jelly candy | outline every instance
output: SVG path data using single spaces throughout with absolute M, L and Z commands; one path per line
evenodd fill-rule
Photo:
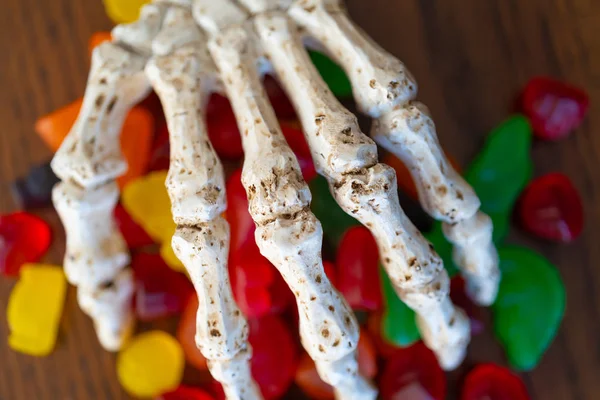
M 418 400 L 442 400 L 446 398 L 446 376 L 439 365 L 435 356 L 423 343 L 419 342 L 407 348 L 397 350 L 395 354 L 387 361 L 380 380 L 380 393 L 383 400 L 403 399 Z
M 19 280 L 12 290 L 8 303 L 7 314 L 8 324 L 11 331 L 8 341 L 10 346 L 13 350 L 36 356 L 46 356 L 51 352 L 55 345 L 66 293 L 67 285 L 61 266 L 28 264 L 23 266 Z
M 450 296 L 453 303 L 465 311 L 470 320 L 471 334 L 473 336 L 477 335 L 483 332 L 485 328 L 481 313 L 481 309 L 475 304 L 471 300 L 466 293 L 464 279 L 460 276 L 456 276 L 451 281 Z
M 336 287 L 344 296 L 350 306 L 355 310 L 374 311 L 382 307 L 383 302 L 379 272 L 379 254 L 377 244 L 370 231 L 361 225 L 349 229 L 342 238 L 337 251 L 336 264 L 337 268 Z
M 546 140 L 556 140 L 566 137 L 581 124 L 589 109 L 589 95 L 581 89 L 566 83 L 547 77 L 536 77 L 527 83 L 521 96 L 521 106 L 524 113 L 529 117 L 536 137 Z
M 35 124 L 35 130 L 38 135 L 52 152 L 56 152 L 71 129 L 76 120 L 82 105 L 84 99 L 79 99 L 53 112 L 38 119 Z
M 214 398 L 206 392 L 198 388 L 189 387 L 185 386 L 179 386 L 178 388 L 172 391 L 163 394 L 159 396 L 157 400 L 213 400 Z
M 207 129 L 211 144 L 219 156 L 224 159 L 240 159 L 243 155 L 243 151 L 242 142 L 236 119 L 230 106 L 219 110 L 219 113 L 207 114 Z
M 237 278 L 242 286 L 247 287 L 268 287 L 274 282 L 275 276 L 278 273 L 269 261 L 265 257 L 261 255 L 257 246 L 253 243 L 249 243 L 230 257 L 231 260 L 229 265 L 231 269 L 236 269 Z
M 317 174 L 311 155 L 310 149 L 302 131 L 303 130 L 292 126 L 286 123 L 282 123 L 281 128 L 288 144 L 295 154 L 300 166 L 304 178 L 306 182 L 310 182 Z
M 336 248 L 343 235 L 349 228 L 360 224 L 359 222 L 344 212 L 335 201 L 329 190 L 329 186 L 326 179 L 318 175 L 311 181 L 309 185 L 312 195 L 311 209 L 321 223 L 325 240 Z
M 184 356 L 180 345 L 171 335 L 161 331 L 150 331 L 134 337 L 117 356 L 117 374 L 119 381 L 125 390 L 132 396 L 145 398 L 158 396 L 160 394 L 177 388 L 182 380 L 184 365 Z
M 307 353 L 303 353 L 299 362 L 295 377 L 295 382 L 309 398 L 316 400 L 327 400 L 334 399 L 334 394 L 333 387 L 323 381 L 319 376 L 314 362 Z M 359 342 L 357 348 L 357 353 L 360 373 L 365 377 L 370 379 L 375 377 L 377 373 L 377 356 L 374 345 L 369 334 L 365 329 L 361 329 Z
M 196 318 L 199 305 L 197 296 L 190 296 L 180 319 L 177 330 L 177 338 L 181 345 L 184 352 L 186 361 L 195 368 L 201 371 L 207 370 L 207 361 L 200 351 L 197 347 L 195 340 L 197 322 Z
M 559 274 L 555 267 L 547 260 L 540 255 L 528 249 L 515 247 L 499 248 L 500 268 L 502 275 L 497 300 L 492 306 L 494 321 L 494 329 L 496 335 L 506 351 L 509 361 L 513 368 L 524 371 L 532 369 L 536 365 L 554 337 L 562 319 L 565 307 L 565 290 Z
M 507 120 L 493 131 L 488 138 L 484 149 L 472 164 L 466 174 L 466 179 L 472 186 L 481 200 L 481 210 L 491 216 L 495 227 L 508 225 L 497 222 L 501 219 L 509 219 L 515 202 L 522 190 L 530 180 L 533 168 L 530 153 L 532 132 L 529 123 L 524 116 L 516 115 Z M 496 228 L 494 232 L 494 243 L 500 242 L 504 238 L 499 234 L 504 233 Z
M 105 10 L 109 18 L 116 24 L 132 23 L 136 21 L 139 17 L 140 10 L 143 5 L 150 2 L 150 0 L 103 0 L 104 2 Z
M 48 207 L 52 204 L 51 196 L 53 187 L 59 180 L 52 170 L 49 163 L 45 163 L 31 169 L 26 177 L 17 180 L 12 186 L 12 193 L 15 200 L 20 207 L 25 210 Z
M 375 347 L 378 355 L 384 358 L 392 356 L 399 347 L 388 341 L 382 334 L 382 320 L 384 312 L 379 310 L 378 312 L 372 312 L 368 314 L 366 325 Z
M 337 284 L 337 271 L 335 266 L 332 262 L 323 260 L 323 265 L 324 271 L 330 282 L 335 288 Z
M 25 212 L 17 212 L 12 214 L 0 215 L 0 273 L 9 276 L 17 276 L 23 264 L 38 261 L 46 252 L 50 246 L 51 238 L 51 231 L 49 225 L 43 220 L 35 216 Z
M 194 293 L 194 288 L 186 276 L 174 271 L 167 266 L 158 254 L 138 253 L 133 256 L 131 263 L 133 269 L 135 281 L 135 308 L 137 317 L 143 321 L 150 321 L 159 318 L 181 313 L 186 305 L 189 299 Z
M 524 190 L 519 202 L 519 214 L 522 225 L 528 231 L 540 237 L 557 242 L 569 242 L 577 238 L 582 232 L 584 221 L 583 209 L 581 197 L 569 178 L 561 173 L 551 173 L 536 179 Z
M 342 68 L 340 68 L 337 64 L 324 54 L 316 51 L 309 51 L 310 57 L 313 63 L 335 96 L 340 97 L 349 97 L 353 95 L 352 86 L 348 78 Z
M 506 368 L 493 364 L 482 364 L 474 368 L 466 377 L 462 388 L 460 400 L 479 400 L 483 399 L 496 400 L 529 400 L 530 398 L 525 385 L 519 377 Z
M 285 92 L 274 78 L 270 75 L 266 75 L 263 84 L 268 97 L 273 108 L 278 118 L 285 119 L 292 119 L 296 117 L 296 113 L 294 107 L 287 96 Z
M 91 56 L 93 51 L 96 47 L 105 42 L 110 41 L 112 40 L 112 36 L 111 32 L 107 31 L 100 31 L 95 33 L 93 33 L 88 42 L 88 51 L 91 58 Z
M 165 185 L 167 175 L 167 171 L 156 171 L 135 180 L 125 186 L 122 193 L 122 204 L 133 220 L 145 230 L 156 242 L 161 243 L 171 240 L 172 235 L 176 228 L 172 218 L 170 200 Z
M 115 208 L 114 213 L 115 221 L 127 244 L 129 249 L 133 249 L 153 244 L 154 242 L 144 230 L 137 224 L 133 220 L 129 215 L 123 206 L 119 203 Z
M 231 104 L 227 98 L 217 93 L 212 93 L 207 104 L 206 109 L 206 117 L 208 118 L 213 115 L 219 115 L 228 109 L 231 110 Z
M 159 252 L 163 260 L 172 270 L 177 271 L 183 273 L 187 275 L 187 270 L 184 265 L 175 254 L 172 247 L 171 240 L 165 238 L 165 240 L 160 246 Z M 173 230 L 171 237 L 174 232 Z
M 385 312 L 381 320 L 383 336 L 386 340 L 398 346 L 403 347 L 409 346 L 420 339 L 420 334 L 416 324 L 414 311 L 409 308 L 397 295 L 387 274 L 382 269 L 380 272 L 385 303 Z
M 166 124 L 162 124 L 158 129 L 151 147 L 149 161 L 148 171 L 157 171 L 168 170 L 170 166 L 170 151 L 169 132 Z
M 253 377 L 260 388 L 265 400 L 278 398 L 284 394 L 292 384 L 297 366 L 297 355 L 298 351 L 296 343 L 286 323 L 278 317 L 273 315 L 269 315 L 260 318 L 249 320 L 249 341 L 253 350 L 253 356 L 251 362 L 251 366 Z
M 226 212 L 227 220 L 230 226 L 230 260 L 232 260 L 232 255 L 241 254 L 240 249 L 246 246 L 250 243 L 255 243 L 254 237 L 255 225 L 248 211 L 249 206 L 245 190 L 241 182 L 242 169 L 238 169 L 231 174 L 226 184 L 227 205 L 228 207 Z

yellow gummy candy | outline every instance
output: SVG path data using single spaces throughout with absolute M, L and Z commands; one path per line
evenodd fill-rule
M 37 264 L 26 264 L 21 268 L 19 280 L 13 289 L 8 302 L 7 313 L 8 323 L 11 333 L 8 339 L 8 344 L 13 350 L 36 356 L 46 356 L 51 352 L 55 345 L 66 293 L 67 284 L 62 268 L 58 266 Z
M 187 271 L 183 264 L 178 258 L 175 254 L 172 248 L 171 241 L 166 241 L 161 244 L 160 250 L 160 254 L 162 258 L 169 267 L 174 270 L 180 272 L 187 273 Z
M 129 394 L 142 398 L 151 398 L 168 391 L 175 389 L 181 382 L 185 363 L 183 351 L 178 341 L 170 335 L 161 331 L 152 331 L 140 335 L 132 339 L 118 355 L 117 364 L 117 372 L 120 383 Z
M 133 220 L 145 230 L 153 239 L 159 243 L 170 242 L 171 238 L 176 226 L 172 218 L 170 200 L 165 186 L 165 182 L 167 175 L 167 171 L 157 171 L 134 180 L 124 187 L 122 195 L 122 204 Z
M 118 24 L 125 23 L 130 23 L 135 21 L 138 19 L 141 7 L 151 1 L 149 0 L 104 0 L 105 9 L 107 14 L 112 21 Z

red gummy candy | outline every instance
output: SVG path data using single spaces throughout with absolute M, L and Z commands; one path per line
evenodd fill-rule
M 183 312 L 177 328 L 176 336 L 182 347 L 187 362 L 194 367 L 201 371 L 204 371 L 208 369 L 206 359 L 197 347 L 195 339 L 197 324 L 197 313 L 199 305 L 197 296 L 190 296 Z
M 540 237 L 553 241 L 567 243 L 577 238 L 583 230 L 584 219 L 582 201 L 578 192 L 568 177 L 560 173 L 551 173 L 536 179 L 530 183 L 523 193 L 519 203 L 519 213 L 522 225 L 528 231 Z
M 399 348 L 399 347 L 388 341 L 381 333 L 382 322 L 381 321 L 383 315 L 383 311 L 378 312 L 374 312 L 370 313 L 367 320 L 367 328 L 369 332 L 373 342 L 378 354 L 382 357 L 386 359 L 392 357 Z
M 323 265 L 324 271 L 329 280 L 334 287 L 336 287 L 337 277 L 337 272 L 335 266 L 332 262 L 328 261 L 323 261 Z
M 9 276 L 17 276 L 22 265 L 28 263 L 37 262 L 45 254 L 49 247 L 51 242 L 51 230 L 48 224 L 40 218 L 34 215 L 24 212 L 17 212 L 0 216 L 0 273 Z
M 352 308 L 356 310 L 373 311 L 380 309 L 383 303 L 379 271 L 379 256 L 377 244 L 370 231 L 362 225 L 348 229 L 342 238 L 338 248 L 336 260 L 337 272 L 337 287 L 344 296 Z
M 238 169 L 232 173 L 227 181 L 226 186 L 227 203 L 228 207 L 226 213 L 230 228 L 230 256 L 239 253 L 241 248 L 246 246 L 250 243 L 255 243 L 254 235 L 255 229 L 255 225 L 248 211 L 248 202 L 246 193 L 241 181 L 242 170 Z
M 260 388 L 263 395 L 266 400 L 279 398 L 284 395 L 291 385 L 293 381 L 297 366 L 298 348 L 293 336 L 285 322 L 277 316 L 271 315 L 256 319 L 249 320 L 250 333 L 249 339 L 253 352 L 251 363 L 252 374 Z
M 302 130 L 285 123 L 280 126 L 288 144 L 296 156 L 298 161 L 305 181 L 310 182 L 317 174 L 311 155 L 310 149 L 302 131 Z
M 380 391 L 383 400 L 405 399 L 418 400 L 442 400 L 446 398 L 447 387 L 445 374 L 440 367 L 434 354 L 421 341 L 409 347 L 397 350 L 388 360 L 380 380 Z
M 169 169 L 170 161 L 170 150 L 169 133 L 167 125 L 163 124 L 158 128 L 156 137 L 154 140 L 151 148 L 150 157 L 148 168 L 149 171 L 160 171 Z
M 460 399 L 465 400 L 529 400 L 530 397 L 524 384 L 519 377 L 506 368 L 493 364 L 485 364 L 477 366 L 467 376 L 464 383 Z
M 482 320 L 481 309 L 475 304 L 471 300 L 466 294 L 465 281 L 461 276 L 452 277 L 451 283 L 450 296 L 453 303 L 465 311 L 465 312 L 470 319 L 471 332 L 472 336 L 480 334 L 484 331 L 485 327 L 484 323 Z
M 178 314 L 182 312 L 194 290 L 192 285 L 185 275 L 173 270 L 166 265 L 161 256 L 157 254 L 140 253 L 133 256 L 131 264 L 134 273 L 135 283 L 135 307 L 137 316 L 140 320 L 149 321 L 166 316 Z
M 230 106 L 216 106 L 218 111 L 207 115 L 206 121 L 209 138 L 212 145 L 215 150 L 220 157 L 226 159 L 240 159 L 243 155 L 243 151 L 242 142 L 236 119 L 233 111 Z
M 547 77 L 537 77 L 528 82 L 521 96 L 521 107 L 531 122 L 535 135 L 541 139 L 550 140 L 557 140 L 565 137 L 580 125 L 589 109 L 589 96 L 583 90 L 566 83 Z
M 133 249 L 153 244 L 153 241 L 143 228 L 134 222 L 123 206 L 119 203 L 115 208 L 114 213 L 115 221 L 127 244 L 128 248 Z
M 283 119 L 292 119 L 296 117 L 295 109 L 284 91 L 275 79 L 271 75 L 266 75 L 264 81 L 264 86 L 267 94 L 274 110 L 278 118 Z
M 178 388 L 170 392 L 162 394 L 157 400 L 214 400 L 214 398 L 206 392 L 200 389 L 196 388 L 183 386 L 179 386 Z

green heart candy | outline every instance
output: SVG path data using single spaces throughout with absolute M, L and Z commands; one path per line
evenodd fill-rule
M 492 308 L 494 316 L 494 331 L 506 351 L 509 361 L 513 368 L 523 371 L 528 371 L 535 367 L 555 336 L 563 316 L 565 308 L 565 290 L 560 276 L 556 268 L 545 258 L 529 249 L 516 247 L 507 247 L 499 249 L 500 265 L 502 278 L 497 299 Z
M 409 308 L 398 296 L 395 291 L 389 278 L 384 270 L 380 267 L 380 272 L 385 303 L 385 311 L 381 321 L 382 327 L 382 333 L 387 341 L 401 347 L 407 347 L 414 343 L 420 339 L 420 333 L 416 324 L 414 311 Z
M 309 51 L 310 57 L 322 77 L 336 97 L 348 97 L 352 96 L 352 86 L 347 76 L 342 68 L 328 57 L 322 53 L 315 51 Z

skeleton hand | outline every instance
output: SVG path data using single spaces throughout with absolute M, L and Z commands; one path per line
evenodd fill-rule
M 328 179 L 333 196 L 342 208 L 370 229 L 378 242 L 383 264 L 401 298 L 416 312 L 423 339 L 447 370 L 462 362 L 469 339 L 468 318 L 449 301 L 449 281 L 439 256 L 404 214 L 399 204 L 394 170 L 378 162 L 376 144 L 359 130 L 355 117 L 336 100 L 311 63 L 302 42 L 317 44 L 343 67 L 353 84 L 355 99 L 361 111 L 374 118 L 373 139 L 406 163 L 417 183 L 422 205 L 429 214 L 444 222 L 444 233 L 455 246 L 455 259 L 465 275 L 472 299 L 486 306 L 495 299 L 499 277 L 496 252 L 491 242 L 491 219 L 477 210 L 481 204 L 473 191 L 451 167 L 440 148 L 432 121 L 425 106 L 414 101 L 418 87 L 404 65 L 373 43 L 349 19 L 337 0 L 156 0 L 143 8 L 138 22 L 115 27 L 112 41 L 96 48 L 81 114 L 52 163 L 54 171 L 64 181 L 54 189 L 54 201 L 67 232 L 65 268 L 70 281 L 79 287 L 79 304 L 94 320 L 101 343 L 109 350 L 119 349 L 134 324 L 129 305 L 133 289 L 126 246 L 110 216 L 119 195 L 114 180 L 127 170 L 119 148 L 118 132 L 129 109 L 153 88 L 163 104 L 171 137 L 171 163 L 167 183 L 177 230 L 172 241 L 175 253 L 186 266 L 200 299 L 196 343 L 208 361 L 213 376 L 222 383 L 229 399 L 262 398 L 249 370 L 250 350 L 246 320 L 233 300 L 227 269 L 229 226 L 221 215 L 226 207 L 223 169 L 209 141 L 204 122 L 204 107 L 211 91 L 225 92 L 231 101 L 242 136 L 245 155 L 242 180 L 249 199 L 250 212 L 257 226 L 256 239 L 262 253 L 276 266 L 297 297 L 302 344 L 315 361 L 322 379 L 334 386 L 339 399 L 367 399 L 376 397 L 375 389 L 358 372 L 356 358 L 358 328 L 351 310 L 326 278 L 321 261 L 322 226 L 310 210 L 311 195 L 295 157 L 285 140 L 260 82 L 267 71 L 277 76 L 296 108 L 318 172 Z

